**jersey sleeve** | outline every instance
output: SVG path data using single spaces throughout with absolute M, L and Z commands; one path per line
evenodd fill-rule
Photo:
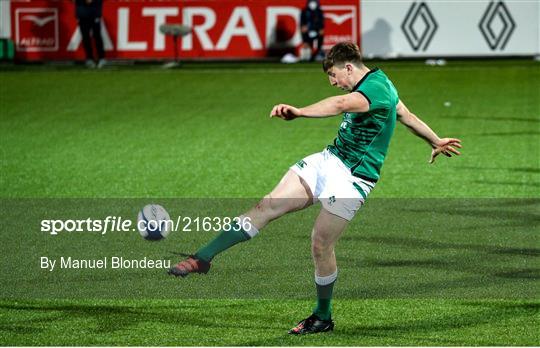
M 368 101 L 370 106 L 370 110 L 381 109 L 388 109 L 395 106 L 391 104 L 395 101 L 391 91 L 388 85 L 377 81 L 367 81 L 358 88 L 357 92 L 362 94 Z

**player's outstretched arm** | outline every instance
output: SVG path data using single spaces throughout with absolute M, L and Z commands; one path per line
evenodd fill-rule
M 291 120 L 298 117 L 302 117 L 317 118 L 333 116 L 345 112 L 365 112 L 369 110 L 369 103 L 363 95 L 359 93 L 348 93 L 350 94 L 330 97 L 308 106 L 299 108 L 286 104 L 279 104 L 274 106 L 270 114 L 270 117 L 277 117 L 286 120 Z
M 460 152 L 455 148 L 461 148 L 461 140 L 454 138 L 439 138 L 437 134 L 425 123 L 414 114 L 408 110 L 404 103 L 400 100 L 396 108 L 398 120 L 408 128 L 412 133 L 425 140 L 432 148 L 431 156 L 429 162 L 430 164 L 434 162 L 436 157 L 441 153 L 448 157 L 452 157 L 452 155 L 460 155 Z

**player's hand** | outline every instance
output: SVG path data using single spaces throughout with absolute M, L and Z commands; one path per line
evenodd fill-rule
M 292 120 L 302 115 L 299 109 L 293 106 L 285 104 L 279 104 L 274 106 L 270 114 L 270 117 L 277 117 L 287 121 Z
M 452 157 L 452 155 L 458 155 L 462 154 L 455 148 L 462 148 L 460 139 L 452 138 L 443 138 L 436 142 L 438 143 L 433 144 L 433 148 L 431 153 L 431 157 L 429 161 L 430 164 L 434 163 L 436 157 L 441 153 L 448 157 Z

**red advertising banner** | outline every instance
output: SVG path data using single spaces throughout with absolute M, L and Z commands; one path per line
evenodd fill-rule
M 161 24 L 183 24 L 192 28 L 191 33 L 179 39 L 178 45 L 180 58 L 256 58 L 280 55 L 287 52 L 293 52 L 301 43 L 299 23 L 301 9 L 307 4 L 305 0 L 278 0 L 258 1 L 224 0 L 220 1 L 202 0 L 179 1 L 175 0 L 104 0 L 102 30 L 107 59 L 161 59 L 174 57 L 174 42 L 172 37 L 163 35 L 158 29 Z M 11 0 L 12 34 L 16 50 L 16 58 L 22 60 L 45 60 L 84 59 L 81 36 L 76 21 L 74 3 L 70 0 Z M 360 42 L 360 0 L 322 0 L 321 4 L 325 19 L 325 49 L 340 41 Z

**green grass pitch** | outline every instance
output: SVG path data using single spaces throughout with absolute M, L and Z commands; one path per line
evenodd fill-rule
M 211 274 L 172 280 L 161 270 L 94 270 L 49 272 L 39 268 L 40 255 L 84 257 L 119 255 L 136 258 L 142 255 L 174 261 L 212 237 L 211 233 L 177 233 L 158 243 L 145 242 L 136 234 L 66 234 L 53 237 L 39 231 L 39 219 L 53 211 L 72 216 L 126 214 L 151 201 L 161 201 L 172 212 L 238 213 L 273 188 L 291 164 L 331 143 L 342 118 L 286 121 L 268 118 L 272 106 L 278 102 L 305 105 L 341 92 L 330 86 L 319 65 L 186 63 L 181 69 L 164 70 L 155 66 L 111 67 L 102 71 L 89 71 L 73 67 L 0 67 L 0 200 L 2 204 L 2 266 L 0 270 L 0 345 L 378 345 L 539 345 L 540 301 L 540 97 L 539 92 L 540 66 L 531 60 L 504 60 L 496 61 L 451 61 L 445 67 L 428 67 L 420 62 L 372 62 L 390 75 L 403 101 L 440 135 L 463 139 L 463 155 L 455 159 L 439 158 L 434 165 L 428 165 L 429 147 L 398 124 L 379 183 L 340 241 L 336 251 L 340 273 L 334 296 L 334 333 L 304 337 L 289 337 L 285 332 L 312 309 L 315 294 L 309 248 L 310 227 L 320 205 L 290 215 L 269 225 L 258 237 L 217 257 Z

